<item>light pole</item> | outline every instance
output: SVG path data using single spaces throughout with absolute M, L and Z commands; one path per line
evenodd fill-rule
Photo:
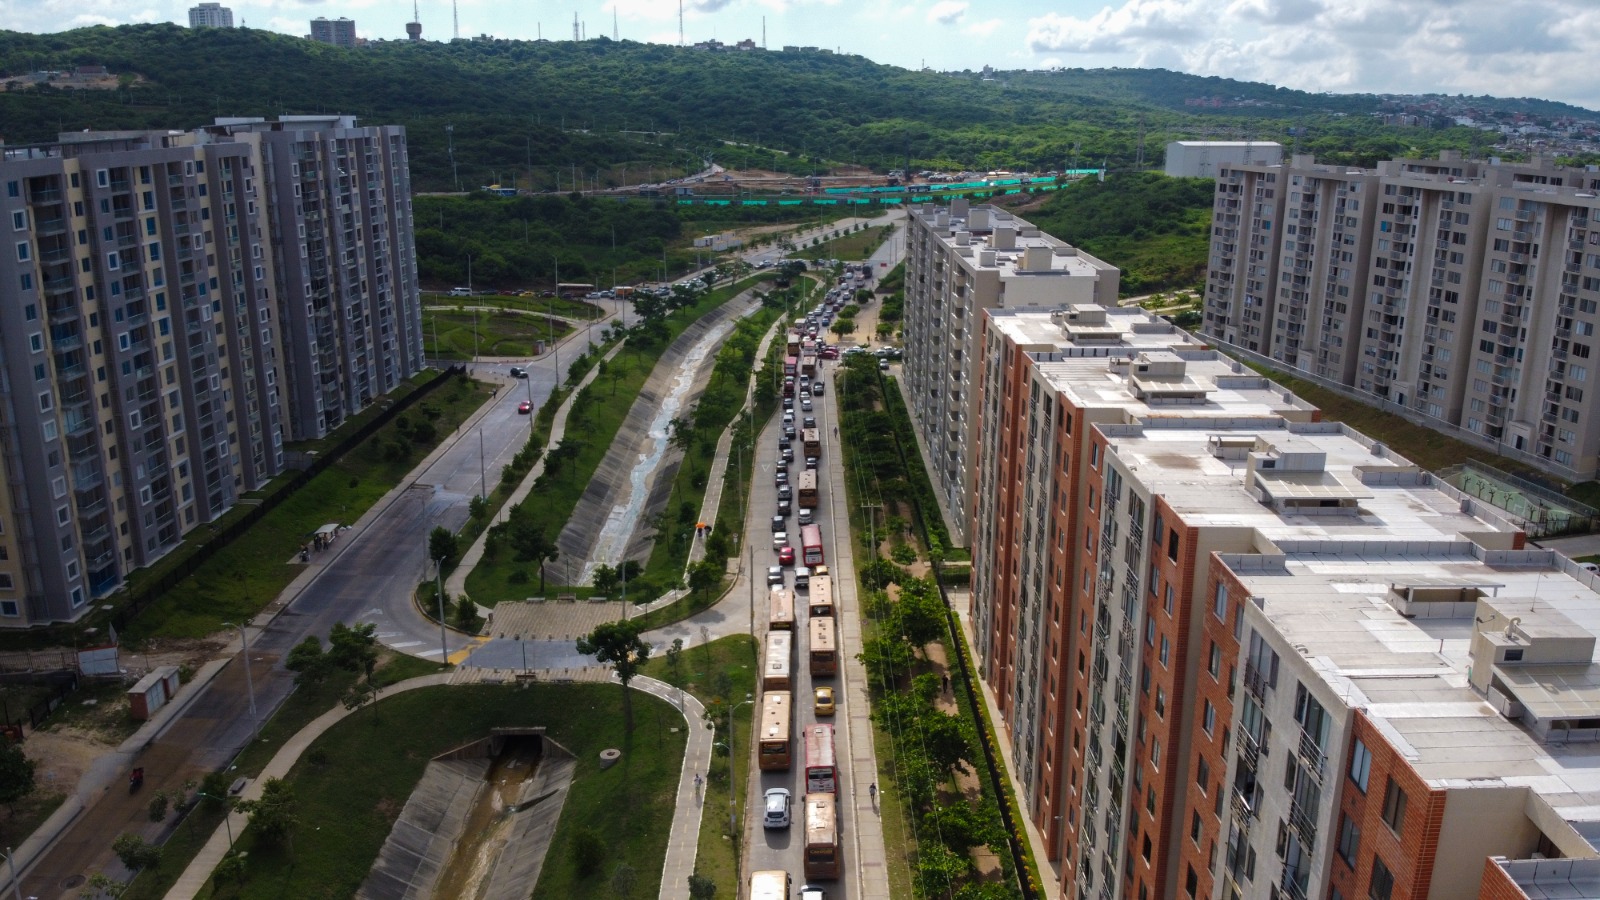
M 753 703 L 753 696 L 747 692 L 746 699 L 738 703 L 730 705 L 728 713 L 728 746 L 730 762 L 730 770 L 729 774 L 730 784 L 730 834 L 738 835 L 737 816 L 737 810 L 735 804 L 735 792 L 733 788 L 733 776 L 732 767 L 735 753 L 734 712 L 741 706 Z
M 487 484 L 486 479 L 486 467 L 483 430 L 481 426 L 478 428 L 480 436 L 480 497 L 486 499 Z
M 22 896 L 20 890 L 20 885 L 14 860 L 14 849 L 8 846 L 6 849 L 6 859 L 11 875 L 11 879 L 14 896 L 14 900 L 22 900 Z
M 228 820 L 232 810 L 227 799 L 209 794 L 203 791 L 196 791 L 197 795 L 210 798 L 223 804 L 226 810 L 224 818 L 224 821 L 228 838 L 229 849 L 232 850 L 234 845 L 234 840 L 231 829 L 231 822 Z
M 237 627 L 241 635 L 242 645 L 242 657 L 247 686 L 250 713 L 252 721 L 252 741 L 257 736 L 259 725 L 250 664 L 248 636 L 244 625 L 224 622 L 225 627 Z
M 438 608 L 441 642 L 441 651 L 442 663 L 448 667 L 449 663 L 445 618 L 444 595 L 442 587 L 442 568 L 443 558 L 434 560 L 436 568 L 436 595 Z

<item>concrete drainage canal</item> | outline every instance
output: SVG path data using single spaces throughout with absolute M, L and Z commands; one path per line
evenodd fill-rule
M 542 727 L 494 729 L 489 735 L 431 760 L 386 841 L 373 868 L 356 896 L 373 900 L 421 900 L 432 896 L 467 900 L 522 900 L 535 886 L 573 776 L 575 760 L 569 752 L 544 736 Z

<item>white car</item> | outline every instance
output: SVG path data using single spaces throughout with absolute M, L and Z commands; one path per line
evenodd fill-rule
M 789 790 L 785 788 L 770 788 L 765 793 L 765 809 L 763 819 L 763 826 L 767 829 L 785 829 L 790 827 L 791 819 L 790 811 L 791 795 Z

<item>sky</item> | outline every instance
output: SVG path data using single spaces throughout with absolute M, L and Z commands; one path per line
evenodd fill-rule
M 1476 94 L 1540 97 L 1600 108 L 1600 66 L 1592 65 L 1595 46 L 1600 39 L 1600 0 L 930 0 L 682 0 L 683 38 L 688 44 L 713 38 L 730 44 L 749 37 L 775 51 L 786 45 L 823 47 L 893 65 L 948 70 L 1123 67 L 1155 67 L 1264 82 L 1311 91 Z M 586 36 L 675 44 L 679 41 L 678 0 L 457 0 L 461 35 L 571 40 L 575 13 Z M 412 0 L 223 0 L 243 25 L 302 35 L 314 16 L 354 18 L 361 38 L 403 38 Z M 0 27 L 27 32 L 56 31 L 85 25 L 164 21 L 186 23 L 189 0 L 0 0 Z M 416 0 L 426 39 L 445 39 L 452 34 L 451 5 L 443 0 Z

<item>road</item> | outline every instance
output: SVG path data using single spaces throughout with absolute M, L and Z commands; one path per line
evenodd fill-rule
M 603 301 L 612 317 L 574 335 L 555 353 L 534 361 L 499 361 L 493 366 L 498 373 L 517 363 L 531 372 L 527 381 L 507 382 L 487 409 L 456 440 L 446 443 L 410 482 L 366 514 L 336 545 L 314 559 L 312 577 L 274 602 L 251 630 L 248 680 L 237 656 L 163 733 L 122 764 L 144 766 L 147 780 L 138 794 L 129 794 L 122 779 L 116 777 L 23 872 L 22 895 L 49 900 L 76 898 L 89 874 L 97 872 L 125 881 L 130 874 L 108 849 L 118 835 L 131 832 L 152 840 L 162 837 L 164 826 L 148 821 L 148 799 L 158 791 L 174 792 L 227 765 L 252 738 L 252 732 L 293 690 L 293 676 L 280 665 L 288 650 L 307 635 L 325 636 L 334 624 L 376 623 L 384 645 L 423 657 L 465 657 L 470 640 L 450 632 L 442 641 L 437 625 L 416 611 L 411 599 L 414 586 L 432 571 L 426 557 L 426 536 L 435 525 L 456 529 L 467 519 L 470 499 L 487 483 L 494 484 L 502 467 L 524 444 L 533 417 L 516 412 L 524 399 L 542 408 L 554 388 L 561 358 L 567 361 L 618 314 L 632 313 L 627 303 Z M 775 453 L 771 453 L 755 483 L 770 485 Z M 767 528 L 768 518 L 752 516 L 753 528 Z M 831 403 L 820 407 L 831 430 Z M 834 541 L 828 519 L 823 519 L 825 536 Z M 810 696 L 808 675 L 800 695 Z M 770 538 L 756 547 L 770 549 Z M 849 758 L 841 744 L 840 761 Z

